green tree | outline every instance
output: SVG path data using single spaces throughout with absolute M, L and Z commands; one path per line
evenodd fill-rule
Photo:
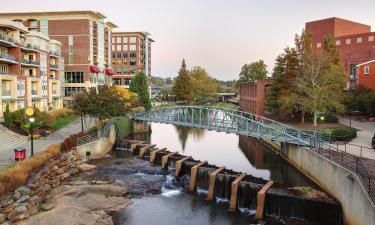
M 131 81 L 129 90 L 135 93 L 139 96 L 140 101 L 145 109 L 147 111 L 151 110 L 151 102 L 149 88 L 147 79 L 146 75 L 142 72 L 137 72 L 137 73 Z
M 9 108 L 9 104 L 7 104 L 6 107 L 6 109 L 4 113 L 3 112 L 4 122 L 5 127 L 10 128 L 12 124 L 12 115 Z
M 197 66 L 198 67 L 194 67 L 190 72 L 189 70 L 189 75 L 191 76 L 193 97 L 195 101 L 203 102 L 208 100 L 216 94 L 218 87 L 218 85 L 216 81 L 202 68 Z
M 242 66 L 241 71 L 239 75 L 239 82 L 241 83 L 258 80 L 267 78 L 267 66 L 262 59 L 257 61 L 253 62 Z
M 178 75 L 175 79 L 173 85 L 173 91 L 178 99 L 190 101 L 192 100 L 192 80 L 188 70 L 187 71 L 185 60 L 183 59 L 181 67 L 178 73 Z

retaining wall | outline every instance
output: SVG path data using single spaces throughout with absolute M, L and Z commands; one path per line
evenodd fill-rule
M 282 147 L 277 144 L 264 141 L 276 150 L 281 153 L 282 156 L 303 173 L 313 180 L 327 192 L 333 196 L 336 200 L 340 202 L 342 206 L 344 223 L 350 225 L 375 225 L 375 206 L 358 176 L 354 173 L 314 152 L 308 149 L 292 144 L 286 144 Z

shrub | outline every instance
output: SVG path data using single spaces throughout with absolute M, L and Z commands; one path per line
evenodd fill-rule
M 349 141 L 356 137 L 357 135 L 357 130 L 354 128 L 344 127 L 346 128 L 335 128 L 331 133 L 331 140 L 334 141 Z
M 0 194 L 15 190 L 19 186 L 25 184 L 27 180 L 32 174 L 34 172 L 42 167 L 46 162 L 60 154 L 61 146 L 60 144 L 51 144 L 45 150 L 41 152 L 36 154 L 33 158 L 27 159 L 18 163 L 13 166 L 6 169 L 0 172 Z
M 36 116 L 38 120 L 40 120 L 43 124 L 45 126 L 50 128 L 54 126 L 56 122 L 56 117 L 53 117 L 55 116 L 49 114 L 49 113 L 43 111 L 43 112 L 38 111 L 35 116 Z
M 62 109 L 57 109 L 53 111 L 48 113 L 49 115 L 54 117 L 55 118 L 63 117 L 68 116 L 74 114 L 74 111 L 72 109 L 66 108 L 60 108 Z
M 62 149 L 63 151 L 70 150 L 75 147 L 76 147 L 77 143 L 77 139 L 80 137 L 84 136 L 86 134 L 81 132 L 79 133 L 70 135 L 69 137 L 65 139 L 62 145 Z
M 325 122 L 334 123 L 338 123 L 338 118 L 334 115 L 330 114 L 326 114 L 328 115 L 325 115 L 325 120 L 324 118 Z
M 12 124 L 12 115 L 9 108 L 9 104 L 7 104 L 6 107 L 6 109 L 4 113 L 3 112 L 4 121 L 4 125 L 8 128 L 10 128 Z

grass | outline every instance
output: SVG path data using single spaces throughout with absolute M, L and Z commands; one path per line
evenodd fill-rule
M 60 144 L 51 144 L 43 151 L 37 154 L 33 157 L 17 163 L 14 165 L 0 172 L 0 195 L 7 192 L 15 190 L 19 186 L 25 184 L 27 180 L 32 174 L 34 172 L 41 168 L 46 162 L 60 154 L 61 146 Z
M 240 108 L 239 106 L 231 103 L 223 102 L 217 102 L 212 104 L 209 106 L 216 107 L 224 108 L 228 109 L 239 110 Z
M 74 121 L 75 120 L 80 116 L 76 115 L 72 114 L 74 115 L 70 115 L 62 117 L 57 118 L 55 123 L 52 128 L 54 131 L 58 130 Z

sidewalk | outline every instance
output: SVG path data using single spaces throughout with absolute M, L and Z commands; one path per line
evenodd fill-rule
M 78 119 L 74 121 L 68 125 L 53 133 L 43 138 L 38 139 L 34 139 L 34 154 L 38 152 L 43 151 L 48 145 L 62 142 L 66 138 L 72 134 L 77 133 L 81 131 L 81 121 L 79 117 Z M 6 167 L 14 162 L 14 154 L 13 149 L 9 149 L 0 153 L 0 169 Z M 85 118 L 84 126 L 85 130 L 95 125 L 95 119 Z M 29 157 L 31 153 L 31 141 L 29 140 L 24 144 L 20 146 L 27 149 L 27 157 Z M 13 147 L 19 147 L 18 145 Z
M 375 132 L 375 122 L 361 122 L 352 120 L 351 123 L 351 127 L 358 129 L 357 133 L 357 137 L 350 141 L 349 144 L 353 144 L 351 145 L 347 145 L 346 147 L 346 151 L 351 154 L 368 158 L 373 159 L 375 159 L 375 150 L 371 147 L 372 138 Z M 339 123 L 348 126 L 350 126 L 350 120 L 346 118 L 339 116 L 338 115 L 339 121 Z M 345 147 L 339 145 L 339 149 L 341 150 L 345 150 Z M 360 146 L 363 146 L 362 151 Z

